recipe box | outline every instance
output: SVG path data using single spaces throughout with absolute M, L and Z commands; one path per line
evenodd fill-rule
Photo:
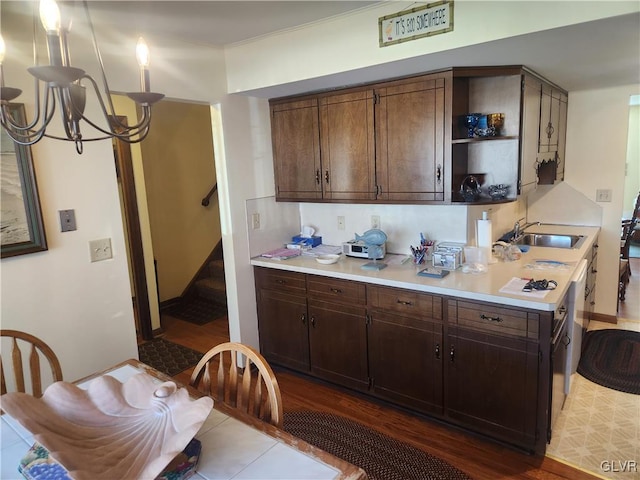
M 444 242 L 437 244 L 432 254 L 432 262 L 433 266 L 447 270 L 454 270 L 461 266 L 462 262 L 462 254 L 465 244 L 449 242 Z

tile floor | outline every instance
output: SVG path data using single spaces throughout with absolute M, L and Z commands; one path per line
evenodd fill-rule
M 570 393 L 554 429 L 554 437 L 547 449 L 548 456 L 607 479 L 640 480 L 640 396 L 612 390 L 593 383 L 578 374 L 574 374 Z M 591 321 L 588 330 L 608 329 L 613 328 L 640 331 L 640 312 L 636 308 L 634 312 L 626 312 L 626 318 L 618 318 L 618 324 Z M 640 297 L 640 291 L 637 285 L 640 275 L 636 268 L 632 295 Z

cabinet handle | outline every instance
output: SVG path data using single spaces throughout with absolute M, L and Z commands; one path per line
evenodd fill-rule
M 503 319 L 499 317 L 492 317 L 481 314 L 480 317 L 482 319 L 500 323 L 503 322 Z
M 312 315 L 310 319 L 310 320 L 312 327 L 316 328 L 315 327 L 315 317 Z
M 315 176 L 316 184 L 319 185 L 320 185 L 320 170 L 318 169 L 317 168 Z
M 438 185 L 441 181 L 442 171 L 442 167 L 439 163 L 436 170 L 436 178 Z
M 404 301 L 399 299 L 397 299 L 397 303 L 403 305 L 407 306 L 411 306 L 413 305 L 412 302 L 408 301 Z
M 597 273 L 597 269 L 593 269 L 592 267 L 591 272 L 591 273 L 595 274 Z
M 325 181 L 328 185 L 329 183 L 329 172 L 327 169 L 325 172 Z
M 306 325 L 306 315 L 304 314 L 302 314 L 301 318 L 303 325 Z
M 453 363 L 455 356 L 455 350 L 453 345 L 451 345 L 450 352 L 450 359 Z
M 334 293 L 338 294 L 342 294 L 342 290 L 337 288 L 330 288 L 331 292 Z
M 565 334 L 564 339 L 563 337 L 563 342 L 565 347 L 569 346 L 570 342 L 571 344 L 571 338 L 567 335 L 569 334 Z
M 436 343 L 435 350 L 435 355 L 436 359 L 440 359 L 440 344 L 438 343 Z

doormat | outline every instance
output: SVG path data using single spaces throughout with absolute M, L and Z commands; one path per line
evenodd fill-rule
M 198 325 L 203 325 L 217 319 L 227 315 L 227 307 L 199 298 L 195 298 L 191 300 L 180 302 L 179 304 L 169 307 L 161 313 Z
M 359 423 L 337 415 L 308 411 L 295 411 L 284 413 L 283 429 L 293 435 L 363 469 L 370 480 L 470 480 L 471 478 L 447 462 L 405 443 L 373 430 Z
M 607 329 L 586 332 L 582 354 L 576 371 L 589 380 L 605 387 L 623 392 L 640 395 L 640 332 L 614 329 Z
M 197 364 L 204 354 L 188 348 L 174 343 L 161 338 L 157 338 L 139 345 L 138 344 L 139 358 L 140 361 L 170 376 L 173 376 Z

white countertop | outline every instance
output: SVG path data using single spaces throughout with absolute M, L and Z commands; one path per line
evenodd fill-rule
M 389 265 L 381 271 L 364 270 L 360 266 L 370 261 L 343 256 L 337 263 L 330 265 L 319 264 L 313 257 L 300 256 L 284 260 L 276 260 L 260 257 L 256 257 L 251 260 L 251 265 L 290 271 L 311 274 L 439 294 L 545 311 L 553 311 L 562 300 L 570 285 L 571 280 L 580 260 L 588 255 L 599 232 L 599 227 L 544 225 L 527 228 L 526 233 L 541 233 L 583 235 L 588 239 L 577 249 L 569 249 L 542 247 L 532 247 L 520 260 L 509 262 L 500 261 L 488 265 L 488 272 L 478 274 L 464 273 L 459 269 L 440 279 L 417 276 L 417 271 L 425 267 L 418 268 L 409 262 L 401 265 Z M 548 292 L 544 298 L 537 298 L 524 292 L 520 294 L 506 294 L 498 291 L 514 277 L 554 280 L 559 284 L 556 289 Z M 568 264 L 559 268 L 553 265 L 534 263 L 538 260 L 550 260 Z

